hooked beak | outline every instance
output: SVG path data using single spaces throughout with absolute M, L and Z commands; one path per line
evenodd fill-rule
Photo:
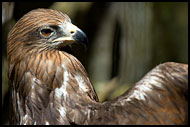
M 87 46 L 88 40 L 86 34 L 80 29 L 71 23 L 69 22 L 65 23 L 61 26 L 61 33 L 64 33 L 62 34 L 61 35 L 61 36 L 52 41 L 53 43 L 60 42 L 65 46 L 65 45 L 69 45 L 73 43 L 77 43 L 77 42 L 85 46 Z

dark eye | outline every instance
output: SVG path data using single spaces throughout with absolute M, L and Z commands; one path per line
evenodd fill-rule
M 43 28 L 40 32 L 42 36 L 43 35 L 45 37 L 50 37 L 54 32 L 52 29 L 46 28 L 44 30 Z

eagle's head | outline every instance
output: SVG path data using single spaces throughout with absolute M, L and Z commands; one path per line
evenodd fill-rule
M 72 24 L 70 18 L 65 14 L 59 11 L 48 9 L 37 9 L 29 12 L 22 17 L 15 25 L 10 32 L 8 36 L 8 42 L 7 46 L 8 58 L 10 61 L 9 56 L 11 57 L 13 54 L 15 59 L 19 59 L 22 56 L 27 53 L 36 52 L 40 52 L 48 50 L 64 50 L 65 47 L 75 42 L 78 42 L 85 45 L 87 44 L 87 38 L 84 32 L 81 30 L 76 26 Z M 16 58 L 15 53 L 18 54 L 18 58 Z

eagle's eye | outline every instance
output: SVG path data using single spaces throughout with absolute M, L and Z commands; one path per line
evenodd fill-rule
M 43 37 L 47 38 L 53 35 L 54 34 L 54 30 L 53 30 L 49 28 L 43 28 L 45 29 L 41 29 L 40 33 Z

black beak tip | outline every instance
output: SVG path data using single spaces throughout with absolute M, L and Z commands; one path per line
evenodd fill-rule
M 88 46 L 88 39 L 86 35 L 83 31 L 79 31 L 77 30 L 75 34 L 73 36 L 74 39 L 78 42 L 84 45 L 85 47 Z

